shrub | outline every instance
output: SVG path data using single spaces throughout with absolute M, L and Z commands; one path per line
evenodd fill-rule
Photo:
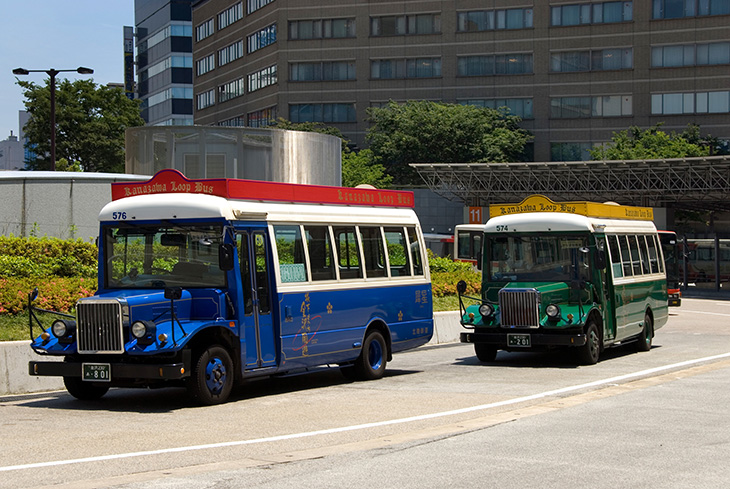
M 73 309 L 78 299 L 91 296 L 96 289 L 96 280 L 82 277 L 73 277 L 67 278 L 57 277 L 40 280 L 34 277 L 30 278 L 0 278 L 0 314 L 19 314 L 27 307 L 28 295 L 36 286 L 39 290 L 38 298 L 34 304 L 39 308 L 61 312 L 66 312 Z
M 96 274 L 97 262 L 97 246 L 79 239 L 75 240 L 63 240 L 55 238 L 16 237 L 0 236 L 0 278 L 23 277 L 49 277 L 53 276 L 94 278 Z

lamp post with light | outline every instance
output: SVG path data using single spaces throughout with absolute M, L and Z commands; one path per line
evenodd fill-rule
M 18 75 L 27 75 L 33 72 L 40 72 L 48 74 L 50 78 L 50 116 L 51 130 L 50 147 L 51 171 L 55 171 L 56 161 L 56 145 L 55 138 L 56 134 L 55 111 L 55 79 L 56 75 L 62 72 L 76 72 L 80 74 L 93 74 L 95 70 L 85 67 L 79 67 L 76 69 L 64 69 L 58 70 L 53 68 L 46 70 L 29 70 L 22 68 L 17 68 L 12 70 L 13 74 Z

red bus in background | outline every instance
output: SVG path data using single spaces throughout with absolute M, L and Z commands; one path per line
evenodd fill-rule
M 677 307 L 681 305 L 680 275 L 680 254 L 679 243 L 676 233 L 672 231 L 658 231 L 665 263 L 668 298 L 668 305 Z
M 471 263 L 478 270 L 482 269 L 483 238 L 485 226 L 484 224 L 461 224 L 455 226 L 454 243 L 454 261 L 467 262 Z

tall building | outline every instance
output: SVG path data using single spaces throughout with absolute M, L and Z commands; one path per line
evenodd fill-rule
M 260 127 L 280 116 L 295 122 L 317 121 L 336 126 L 361 147 L 365 144 L 366 108 L 413 99 L 509 108 L 535 136 L 532 151 L 535 161 L 589 160 L 587 148 L 610 140 L 613 133 L 633 126 L 648 127 L 661 122 L 665 131 L 681 131 L 690 123 L 700 124 L 703 133 L 730 140 L 730 85 L 730 0 L 647 0 L 643 1 L 531 0 L 457 0 L 453 1 L 419 0 L 382 1 L 376 0 L 196 0 L 193 5 L 193 38 L 195 123 L 206 125 L 244 125 Z
M 193 125 L 192 33 L 191 6 L 192 0 L 135 0 L 135 14 L 137 61 L 137 96 L 142 100 L 141 114 L 147 125 Z

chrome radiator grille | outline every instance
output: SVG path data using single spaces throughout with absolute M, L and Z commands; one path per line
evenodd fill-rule
M 503 289 L 499 291 L 499 302 L 501 314 L 501 325 L 504 327 L 529 328 L 535 328 L 539 327 L 539 313 L 540 295 L 538 291 L 534 289 Z
M 111 299 L 82 300 L 77 303 L 77 337 L 79 353 L 124 353 L 124 343 L 122 329 L 123 322 L 121 305 L 118 301 Z

